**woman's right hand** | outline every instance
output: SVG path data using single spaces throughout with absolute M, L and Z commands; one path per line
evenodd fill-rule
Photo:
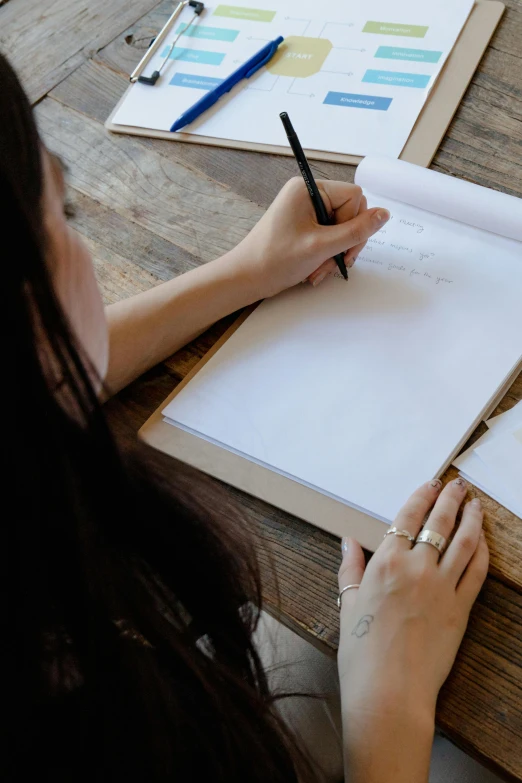
M 249 303 L 271 296 L 306 280 L 316 285 L 337 269 L 333 256 L 343 252 L 346 266 L 350 267 L 369 238 L 382 229 L 391 216 L 386 208 L 374 207 L 368 210 L 366 200 L 359 186 L 343 182 L 318 180 L 317 184 L 327 212 L 334 222 L 329 226 L 319 225 L 308 190 L 302 178 L 296 177 L 287 182 L 265 214 L 244 239 L 222 259 L 214 263 L 222 265 L 225 259 L 229 280 L 241 281 L 241 287 L 249 299 Z
M 416 537 L 423 526 L 452 540 L 441 558 L 433 545 L 422 543 L 412 545 L 405 536 L 387 535 L 366 568 L 361 547 L 351 539 L 344 539 L 342 564 L 339 573 L 339 589 L 349 584 L 360 584 L 360 588 L 346 591 L 342 596 L 340 645 L 338 655 L 346 748 L 351 764 L 360 757 L 359 743 L 374 750 L 360 769 L 360 779 L 366 782 L 424 780 L 428 768 L 438 692 L 449 673 L 465 631 L 470 610 L 487 575 L 488 550 L 482 529 L 482 508 L 478 499 L 465 504 L 460 524 L 455 533 L 456 518 L 467 491 L 466 482 L 460 477 L 443 488 L 439 481 L 429 482 L 417 490 L 398 514 L 394 525 Z M 395 764 L 398 770 L 396 778 L 390 771 Z M 415 732 L 415 742 L 407 735 Z M 374 774 L 369 774 L 370 758 Z

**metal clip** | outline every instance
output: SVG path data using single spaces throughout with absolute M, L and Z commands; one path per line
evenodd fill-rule
M 157 36 L 151 43 L 148 50 L 130 76 L 131 83 L 139 82 L 147 85 L 154 86 L 158 80 L 178 40 L 199 17 L 204 9 L 204 3 L 196 0 L 181 0 L 168 20 Z M 156 53 L 170 31 L 182 11 L 187 6 L 194 8 L 194 13 L 190 21 L 178 34 L 170 47 L 159 68 L 152 73 L 150 77 L 142 76 L 143 71 Z

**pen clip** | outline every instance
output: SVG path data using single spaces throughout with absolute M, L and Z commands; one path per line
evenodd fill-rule
M 280 36 L 272 42 L 269 49 L 267 54 L 259 61 L 245 74 L 244 78 L 248 79 L 269 61 L 271 60 L 275 52 L 284 39 L 282 36 Z

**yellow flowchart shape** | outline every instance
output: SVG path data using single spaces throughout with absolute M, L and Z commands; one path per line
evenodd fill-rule
M 332 48 L 332 43 L 328 39 L 305 37 L 291 36 L 286 38 L 268 65 L 267 70 L 272 74 L 280 76 L 299 77 L 303 78 L 311 76 L 319 72 Z

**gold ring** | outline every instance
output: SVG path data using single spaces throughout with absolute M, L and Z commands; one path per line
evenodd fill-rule
M 423 529 L 416 538 L 415 545 L 422 543 L 428 544 L 436 548 L 441 557 L 447 547 L 447 539 L 437 532 L 427 529 Z

